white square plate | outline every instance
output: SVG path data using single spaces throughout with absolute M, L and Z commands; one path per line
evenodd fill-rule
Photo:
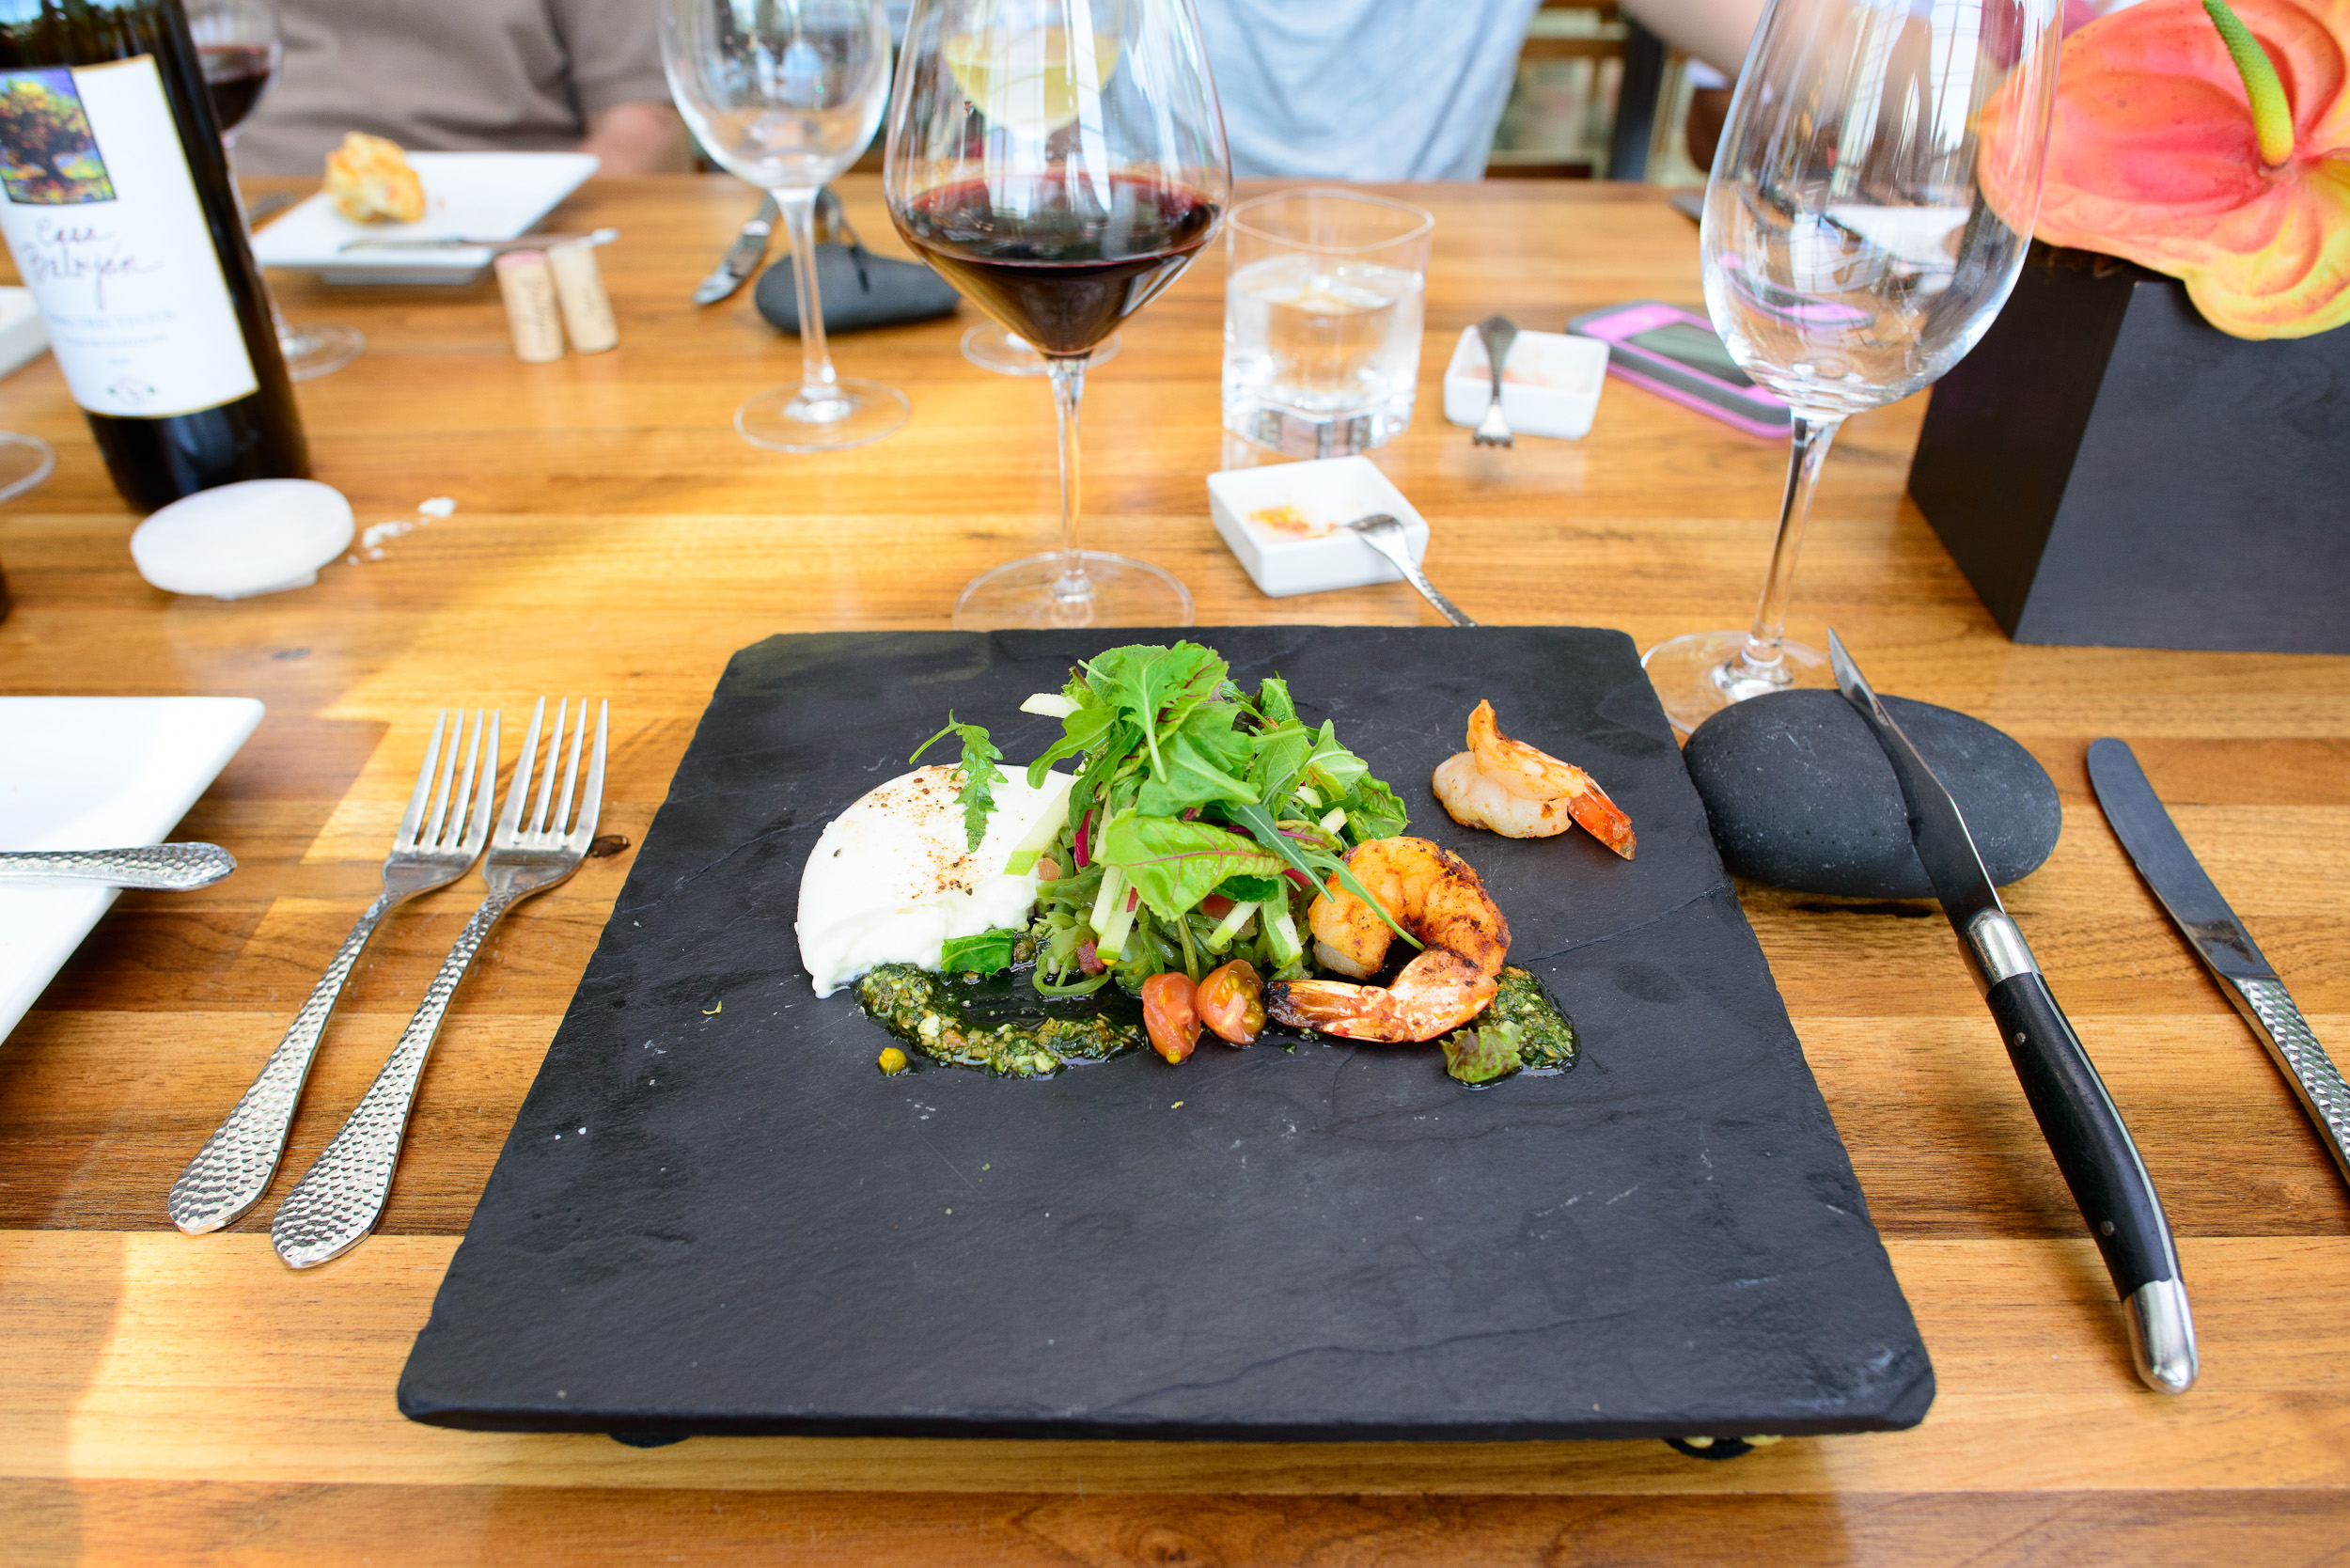
M 500 240 L 521 236 L 596 171 L 599 159 L 580 153 L 469 152 L 417 152 L 407 155 L 424 185 L 427 212 L 414 224 L 359 224 L 337 214 L 322 192 L 311 195 L 255 237 L 255 254 L 263 265 L 315 273 L 327 282 L 353 284 L 464 284 L 479 276 L 493 259 L 490 251 L 478 247 L 432 251 L 342 250 L 352 240 L 418 240 L 462 237 Z
M 1430 526 L 1389 479 L 1366 456 L 1355 455 L 1222 471 L 1207 477 L 1212 520 L 1221 537 L 1263 594 L 1279 597 L 1402 580 L 1399 569 L 1357 536 L 1336 525 L 1379 511 L 1395 516 L 1404 526 L 1406 550 L 1416 562 L 1425 558 Z M 1259 513 L 1285 514 L 1300 532 L 1291 532 L 1256 520 Z
M 0 850 L 47 850 L 126 847 L 161 843 L 244 742 L 264 714 L 264 704 L 250 698 L 0 698 Z M 7 1036 L 117 897 L 117 890 L 86 883 L 0 882 L 0 1040 Z

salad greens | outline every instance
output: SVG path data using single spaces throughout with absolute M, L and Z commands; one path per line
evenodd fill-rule
M 1304 912 L 1329 875 L 1378 908 L 1340 858 L 1353 845 L 1402 833 L 1409 820 L 1402 800 L 1336 737 L 1334 725 L 1307 726 L 1278 676 L 1246 693 L 1214 650 L 1184 642 L 1116 648 L 1076 666 L 1061 691 L 1030 697 L 1023 710 L 1059 717 L 1063 734 L 1027 767 L 1033 788 L 1058 760 L 1077 759 L 1065 818 L 1051 839 L 1024 843 L 1007 869 L 1019 873 L 1050 860 L 1031 933 L 1037 944 L 1036 990 L 1049 996 L 1090 993 L 1113 978 L 1133 992 L 1153 974 L 1180 969 L 1196 980 L 1227 958 L 1248 958 L 1269 979 L 1305 974 Z M 982 839 L 1001 755 L 983 727 L 953 722 L 926 746 L 954 732 L 964 745 L 962 804 L 972 848 Z

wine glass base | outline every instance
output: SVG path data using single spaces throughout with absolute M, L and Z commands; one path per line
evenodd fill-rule
M 968 328 L 962 340 L 962 352 L 969 362 L 996 373 L 1014 376 L 1043 376 L 1050 370 L 1047 359 L 1023 339 L 1002 328 L 991 323 Z M 1097 367 L 1115 357 L 1120 349 L 1120 337 L 1115 334 L 1092 350 L 1088 359 L 1088 368 Z
M 32 489 L 49 477 L 55 467 L 55 455 L 47 443 L 35 436 L 0 431 L 0 501 L 6 501 Z
M 334 324 L 288 325 L 280 329 L 279 345 L 290 381 L 301 382 L 326 375 L 346 366 L 361 354 L 365 346 L 364 335 L 356 329 Z
M 736 411 L 735 427 L 745 442 L 769 449 L 791 452 L 819 452 L 850 449 L 882 439 L 899 430 L 910 417 L 910 404 L 902 393 L 876 382 L 843 378 L 833 384 L 833 397 L 824 403 L 812 404 L 803 400 L 801 386 L 794 384 L 772 389 L 749 400 Z
M 1645 652 L 1641 662 L 1675 730 L 1684 737 L 1714 713 L 1737 702 L 1772 692 L 1800 687 L 1832 687 L 1835 683 L 1826 654 L 1794 640 L 1782 641 L 1778 664 L 1765 671 L 1749 670 L 1741 658 L 1749 634 L 1740 630 L 1683 635 L 1659 643 Z
M 1066 555 L 1057 552 L 1020 559 L 984 573 L 967 585 L 955 606 L 952 623 L 957 630 L 978 631 L 1016 628 L 1062 629 L 1100 626 L 1188 626 L 1194 623 L 1194 604 L 1188 589 L 1171 574 L 1147 562 L 1103 552 L 1083 551 L 1083 592 L 1071 592 L 1065 578 Z

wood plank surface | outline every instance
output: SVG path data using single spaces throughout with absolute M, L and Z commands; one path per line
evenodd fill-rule
M 435 706 L 587 692 L 614 701 L 605 831 L 639 841 L 728 653 L 774 631 L 937 626 L 976 571 L 1052 541 L 1055 472 L 1046 391 L 964 363 L 962 318 L 838 338 L 840 368 L 904 389 L 914 419 L 879 446 L 820 458 L 759 452 L 733 435 L 733 405 L 796 372 L 798 351 L 738 298 L 698 312 L 684 300 L 755 199 L 729 180 L 594 181 L 549 221 L 622 229 L 601 256 L 623 337 L 616 353 L 529 368 L 512 360 L 494 288 L 348 291 L 278 278 L 290 315 L 361 326 L 368 353 L 299 392 L 319 473 L 388 532 L 303 591 L 233 604 L 165 597 L 132 572 L 123 510 L 49 360 L 0 382 L 0 421 L 59 447 L 50 483 L 0 510 L 0 555 L 17 606 L 0 627 L 0 692 L 253 695 L 269 716 L 180 830 L 233 850 L 241 871 L 193 896 L 126 895 L 0 1051 L 0 1557 L 29 1561 L 1548 1562 L 2342 1562 L 2350 1512 L 2350 1198 L 2258 1045 L 2165 925 L 2093 805 L 2081 755 L 2097 734 L 2125 737 L 2324 1037 L 2350 1050 L 2350 659 L 2019 647 L 2002 636 L 1902 490 L 1923 400 L 1854 419 L 1827 464 L 1790 629 L 1816 643 L 1836 624 L 1883 688 L 1965 709 L 2015 734 L 2057 778 L 2066 827 L 2056 855 L 2009 898 L 2138 1138 L 2177 1226 L 2202 1337 L 2203 1381 L 2175 1402 L 2136 1385 L 2107 1287 L 1939 917 L 1930 908 L 1740 889 L 1936 1362 L 1940 1397 L 1914 1433 L 1784 1442 L 1721 1464 L 1643 1444 L 1230 1446 L 702 1439 L 649 1451 L 593 1438 L 455 1434 L 403 1422 L 391 1403 L 397 1372 L 631 862 L 623 847 L 512 917 L 448 1015 L 380 1235 L 327 1268 L 296 1276 L 269 1253 L 265 1228 L 286 1182 L 227 1236 L 180 1237 L 162 1208 L 168 1182 L 243 1088 L 367 898 Z M 1765 561 L 1783 452 L 1615 383 L 1590 439 L 1482 451 L 1439 419 L 1437 379 L 1462 327 L 1499 308 L 1530 328 L 1634 297 L 1699 304 L 1695 230 L 1650 190 L 1495 182 L 1395 190 L 1437 212 L 1418 424 L 1377 460 L 1434 525 L 1430 574 L 1483 620 L 1616 625 L 1641 641 L 1746 619 Z M 1167 564 L 1194 588 L 1201 623 L 1432 621 L 1401 585 L 1275 602 L 1258 594 L 1208 525 L 1202 475 L 1246 459 L 1216 428 L 1222 263 L 1211 256 L 1124 332 L 1124 352 L 1089 378 L 1086 421 L 1088 541 Z M 473 901 L 461 886 L 416 904 L 370 949 L 326 1041 L 285 1160 L 306 1167 L 373 1074 Z M 874 248 L 898 254 L 874 180 L 843 191 Z M 415 526 L 431 495 L 455 498 L 454 516 Z

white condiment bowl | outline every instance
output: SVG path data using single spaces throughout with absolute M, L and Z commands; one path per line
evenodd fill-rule
M 1222 471 L 1207 477 L 1212 518 L 1222 538 L 1263 594 L 1279 597 L 1402 580 L 1396 567 L 1340 525 L 1371 513 L 1391 513 L 1404 527 L 1412 558 L 1423 560 L 1430 537 L 1429 525 L 1371 460 L 1360 455 Z M 1314 537 L 1297 537 L 1252 519 L 1252 514 L 1278 511 L 1287 508 L 1309 525 L 1329 529 Z
M 263 479 L 230 483 L 188 495 L 155 511 L 133 532 L 130 549 L 141 575 L 153 586 L 176 593 L 231 600 L 311 586 L 318 569 L 349 548 L 354 533 L 352 508 L 344 495 L 330 485 L 305 479 Z
M 1590 432 L 1604 386 L 1610 351 L 1603 340 L 1576 336 L 1519 331 L 1505 359 L 1502 411 L 1513 433 L 1578 440 Z M 1465 328 L 1444 378 L 1444 415 L 1449 424 L 1474 428 L 1491 403 L 1492 386 L 1488 354 L 1475 328 Z

